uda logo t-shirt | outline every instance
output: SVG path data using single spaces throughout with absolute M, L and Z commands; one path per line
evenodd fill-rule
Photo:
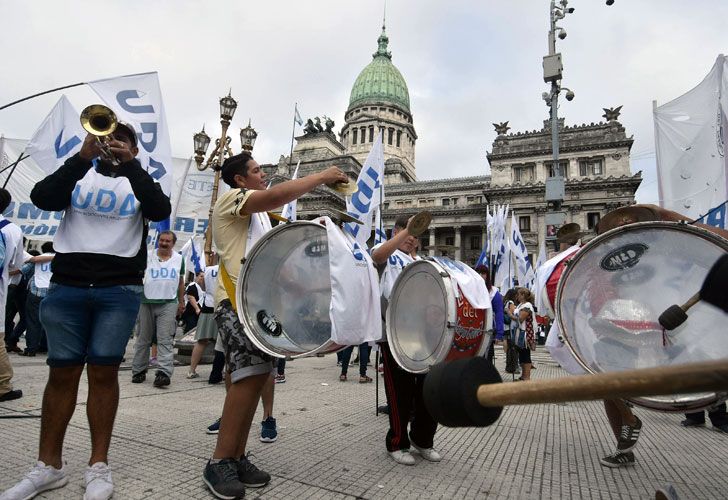
M 126 177 L 109 177 L 99 173 L 92 167 L 81 180 L 77 182 L 72 194 L 70 206 L 66 209 L 54 241 L 55 250 L 62 253 L 74 253 L 78 252 L 111 255 L 122 257 L 133 257 L 138 253 L 143 232 L 143 224 L 140 203 L 135 197 L 129 181 Z

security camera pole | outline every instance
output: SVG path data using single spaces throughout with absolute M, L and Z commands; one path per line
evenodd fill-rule
M 560 0 L 559 5 L 556 5 L 556 0 L 550 0 L 550 29 L 548 34 L 549 54 L 543 58 L 544 81 L 551 84 L 550 93 L 544 92 L 542 96 L 550 110 L 553 155 L 552 160 L 552 174 L 546 179 L 545 192 L 546 201 L 548 206 L 545 221 L 547 227 L 552 226 L 556 228 L 564 224 L 567 215 L 561 209 L 565 191 L 565 183 L 563 174 L 560 167 L 559 156 L 558 97 L 562 89 L 561 83 L 563 68 L 561 54 L 556 52 L 556 36 L 563 40 L 566 36 L 566 30 L 556 25 L 557 21 L 574 12 L 574 8 L 568 7 L 568 0 Z M 574 94 L 571 90 L 564 87 L 567 92 L 566 96 L 569 101 L 573 99 Z M 546 242 L 555 240 L 555 230 L 552 235 L 546 234 Z

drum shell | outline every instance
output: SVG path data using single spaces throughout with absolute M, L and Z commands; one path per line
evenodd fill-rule
M 562 337 L 578 362 L 587 372 L 595 373 L 728 358 L 728 344 L 716 340 L 715 334 L 726 334 L 725 317 L 714 308 L 701 303 L 690 310 L 687 322 L 671 332 L 664 332 L 657 322 L 658 315 L 673 304 L 684 302 L 698 289 L 714 260 L 728 250 L 728 241 L 709 231 L 682 223 L 655 221 L 632 224 L 612 229 L 590 241 L 571 259 L 559 281 L 555 308 Z M 635 404 L 649 409 L 666 412 L 690 412 L 708 408 L 725 399 L 728 393 L 704 393 L 659 397 L 643 397 L 630 399 Z M 704 326 L 708 318 L 713 318 L 712 329 Z
M 461 292 L 456 294 L 457 283 L 440 263 L 429 259 L 421 259 L 405 267 L 395 282 L 386 314 L 386 333 L 392 355 L 399 366 L 407 372 L 419 374 L 427 373 L 431 366 L 439 362 L 484 355 L 491 340 L 492 332 L 492 309 L 474 309 Z M 421 284 L 413 281 L 417 275 L 424 275 L 430 291 L 439 289 L 442 295 L 429 302 L 417 301 L 412 292 L 419 288 Z M 431 338 L 429 327 L 421 328 L 413 327 L 408 319 L 413 319 L 413 323 L 429 325 L 442 324 L 440 338 Z M 437 313 L 431 322 L 428 318 L 429 310 L 440 306 L 444 309 L 442 317 Z M 410 334 L 414 330 L 419 338 L 415 338 Z
M 239 320 L 251 342 L 262 351 L 272 356 L 291 359 L 333 353 L 345 347 L 332 341 L 329 314 L 331 295 L 328 250 L 324 243 L 328 241 L 325 225 L 313 222 L 299 221 L 276 226 L 261 237 L 250 250 L 241 268 L 236 289 L 236 303 Z M 284 330 L 278 335 L 271 335 L 262 327 L 259 318 L 262 310 L 277 318 L 289 318 L 280 322 Z M 286 287 L 276 281 L 287 272 L 285 266 L 292 263 L 289 267 L 301 274 L 289 276 L 290 287 L 299 286 L 303 289 L 296 295 L 286 297 Z M 312 322 L 302 318 L 303 302 L 311 302 L 315 311 L 314 320 L 319 328 L 310 327 L 307 332 L 306 325 Z M 317 341 L 304 343 L 290 335 L 298 332 L 309 333 L 315 331 L 311 336 Z M 315 272 L 307 272 L 305 256 L 321 259 Z M 297 325 L 296 329 L 286 327 L 293 324 Z M 324 335 L 327 323 L 328 334 Z M 299 256 L 294 259 L 294 252 Z

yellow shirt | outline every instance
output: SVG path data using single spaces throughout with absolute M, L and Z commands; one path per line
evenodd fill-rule
M 255 191 L 236 188 L 224 193 L 217 201 L 213 210 L 211 225 L 213 238 L 220 264 L 223 264 L 233 284 L 236 285 L 242 265 L 241 261 L 245 255 L 250 220 L 250 216 L 241 212 L 248 198 Z M 215 304 L 229 297 L 224 286 L 218 286 L 215 296 Z M 235 302 L 235 297 L 230 297 L 231 302 Z

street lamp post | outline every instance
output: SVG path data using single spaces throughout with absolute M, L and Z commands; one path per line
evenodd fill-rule
M 574 94 L 571 90 L 561 86 L 561 82 L 563 74 L 563 66 L 560 52 L 556 52 L 556 37 L 563 40 L 567 35 L 566 31 L 555 23 L 574 12 L 574 8 L 568 7 L 568 0 L 560 0 L 558 6 L 555 0 L 550 1 L 550 29 L 548 35 L 548 54 L 543 59 L 544 81 L 551 84 L 550 92 L 543 92 L 542 97 L 550 109 L 552 149 L 552 168 L 546 180 L 545 192 L 548 209 L 545 219 L 546 226 L 561 226 L 565 222 L 566 214 L 560 210 L 565 192 L 565 180 L 560 166 L 559 155 L 558 97 L 562 90 L 566 90 L 566 98 L 569 102 L 574 99 Z M 554 239 L 547 234 L 547 240 Z
M 208 218 L 208 225 L 205 232 L 205 245 L 204 249 L 207 264 L 212 265 L 212 244 L 211 223 L 213 210 L 218 196 L 221 167 L 225 159 L 233 155 L 231 145 L 232 138 L 227 133 L 233 117 L 237 108 L 237 101 L 229 95 L 219 100 L 221 124 L 222 129 L 220 138 L 215 140 L 215 147 L 206 161 L 203 161 L 211 140 L 203 128 L 201 132 L 194 134 L 193 139 L 195 155 L 195 160 L 198 170 L 203 171 L 211 167 L 215 171 Z M 248 126 L 240 131 L 242 149 L 246 151 L 252 151 L 258 133 L 252 127 L 249 120 Z

